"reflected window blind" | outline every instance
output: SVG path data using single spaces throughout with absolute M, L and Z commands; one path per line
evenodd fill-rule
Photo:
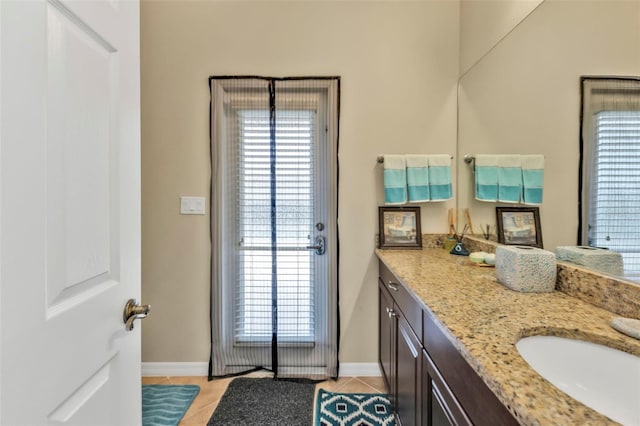
M 581 239 L 589 245 L 611 249 L 622 254 L 625 274 L 640 275 L 640 80 L 623 78 L 583 78 L 583 145 L 587 165 L 584 169 L 582 181 L 586 183 L 583 193 L 586 201 L 583 213 L 587 226 Z
M 270 141 L 270 114 L 268 110 L 242 110 L 238 112 L 240 135 L 240 147 L 236 172 L 239 206 L 237 219 L 240 238 L 240 259 L 238 263 L 236 304 L 235 335 L 236 343 L 259 342 L 271 342 L 273 324 L 272 317 L 272 264 L 277 264 L 277 332 L 279 342 L 312 342 L 314 338 L 314 291 L 312 254 L 308 249 L 313 223 L 313 198 L 314 178 L 313 138 L 315 131 L 315 111 L 300 109 L 275 112 L 275 147 Z M 275 202 L 275 225 L 271 220 L 272 202 Z M 275 182 L 272 181 L 272 165 L 275 170 Z
M 626 270 L 640 272 L 640 111 L 602 111 L 595 115 L 595 150 L 592 171 L 590 214 L 591 238 L 590 245 L 609 248 L 622 254 Z

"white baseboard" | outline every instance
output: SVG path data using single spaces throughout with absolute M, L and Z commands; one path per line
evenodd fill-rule
M 382 376 L 378 363 L 352 363 L 340 362 L 339 373 L 340 377 L 363 377 Z
M 141 367 L 143 377 L 146 376 L 208 376 L 208 362 L 142 362 Z
M 142 376 L 208 376 L 208 362 L 142 362 L 141 366 Z M 362 377 L 381 376 L 380 368 L 378 363 L 340 363 L 340 377 Z

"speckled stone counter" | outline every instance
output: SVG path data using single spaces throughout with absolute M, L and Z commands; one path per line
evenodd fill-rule
M 614 276 L 589 268 L 567 262 L 558 261 L 556 289 L 581 300 L 600 307 L 624 317 L 640 319 L 640 284 L 628 280 L 623 277 Z M 494 253 L 499 244 L 494 241 L 487 241 L 473 236 L 469 236 L 464 239 L 465 246 L 471 251 L 483 251 Z M 432 248 L 441 247 L 444 236 L 431 234 L 432 235 L 423 235 L 423 241 L 430 242 L 429 246 L 422 244 L 426 248 Z
M 496 281 L 494 268 L 476 266 L 465 257 L 451 255 L 439 248 L 427 248 L 420 250 L 376 250 L 377 256 L 417 297 L 439 320 L 443 330 L 451 342 L 500 400 L 522 425 L 599 425 L 616 423 L 573 399 L 556 388 L 531 369 L 517 351 L 514 344 L 522 337 L 533 335 L 554 335 L 571 337 L 603 344 L 640 356 L 640 342 L 615 331 L 609 324 L 615 314 L 558 291 L 550 293 L 519 293 L 508 289 Z

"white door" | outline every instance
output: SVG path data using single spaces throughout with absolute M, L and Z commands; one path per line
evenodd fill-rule
M 140 390 L 140 325 L 126 332 L 122 316 L 126 300 L 140 296 L 139 5 L 137 1 L 98 0 L 73 2 L 60 0 L 14 1 L 0 0 L 1 81 L 0 139 L 0 425 L 70 424 L 75 425 L 131 425 L 141 423 Z

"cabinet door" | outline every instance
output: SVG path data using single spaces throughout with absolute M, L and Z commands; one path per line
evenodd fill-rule
M 421 400 L 421 376 L 422 372 L 421 355 L 422 348 L 420 342 L 413 332 L 403 315 L 396 313 L 397 323 L 397 397 L 396 410 L 401 421 L 402 426 L 416 426 L 421 424 L 421 412 L 420 408 Z
M 422 425 L 427 426 L 443 426 L 472 425 L 472 423 L 443 379 L 432 361 L 426 351 L 422 350 L 422 367 L 423 371 L 422 380 Z
M 393 299 L 384 285 L 380 280 L 379 285 L 379 361 L 389 392 L 389 397 L 391 402 L 395 407 L 395 392 L 396 386 L 395 363 L 395 318 L 393 315 Z

